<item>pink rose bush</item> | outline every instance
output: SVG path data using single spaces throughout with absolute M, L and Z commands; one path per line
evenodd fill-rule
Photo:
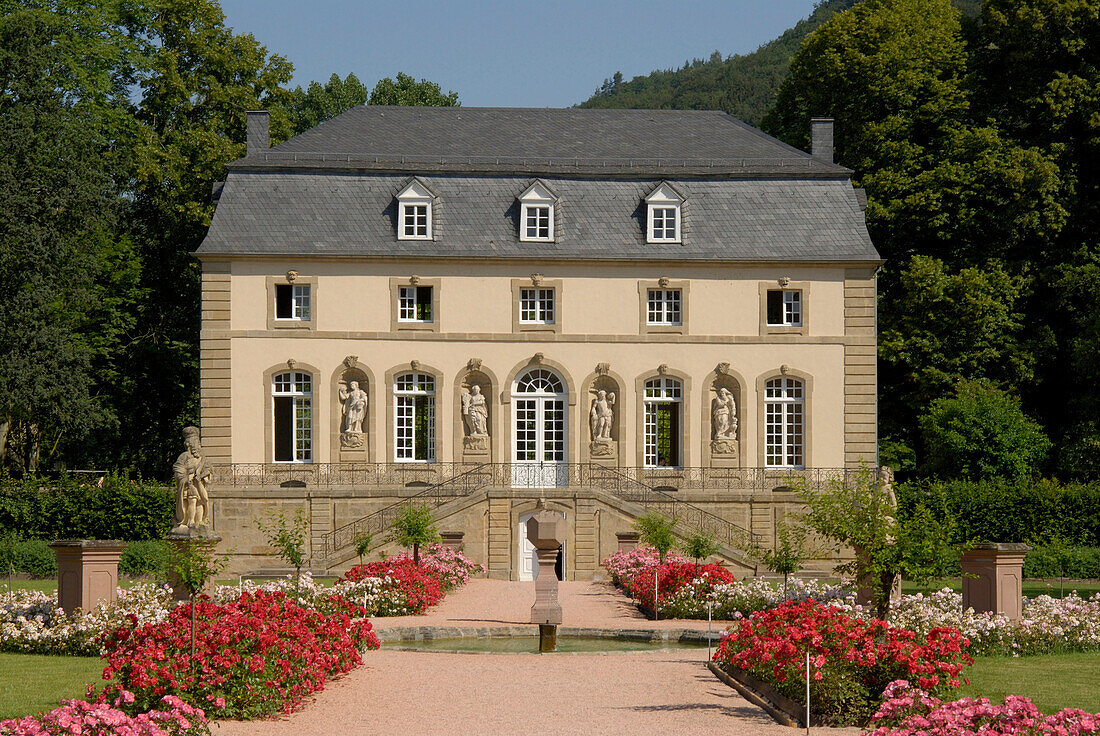
M 629 551 L 618 551 L 603 560 L 602 564 L 609 572 L 615 585 L 622 587 L 626 586 L 633 576 L 641 571 L 650 570 L 659 564 L 659 554 L 653 547 L 641 545 Z M 674 551 L 666 553 L 666 563 L 681 563 L 688 562 L 687 558 Z
M 986 698 L 964 698 L 946 703 L 903 679 L 889 683 L 884 692 L 885 700 L 872 718 L 870 736 L 1077 736 L 1100 733 L 1100 714 L 1092 714 L 1076 709 L 1066 709 L 1045 717 L 1027 697 L 1007 696 L 1002 704 L 993 704 Z
M 47 713 L 16 719 L 0 721 L 0 736 L 68 736 L 75 733 L 84 736 L 199 736 L 211 734 L 203 710 L 192 706 L 172 695 L 163 696 L 152 710 L 132 715 L 122 710 L 134 702 L 134 694 L 122 690 L 110 705 L 103 696 L 93 702 L 73 699 L 63 701 L 61 706 Z
M 421 566 L 435 573 L 440 580 L 445 593 L 467 584 L 471 576 L 483 573 L 485 567 L 472 561 L 459 551 L 451 547 L 436 543 L 421 550 L 419 557 Z M 388 558 L 387 561 L 394 563 L 405 561 L 411 562 L 413 558 L 410 553 L 401 553 Z
M 911 631 L 892 627 L 880 620 L 866 620 L 849 615 L 835 606 L 825 606 L 810 600 L 798 603 L 788 601 L 771 610 L 758 612 L 731 628 L 720 642 L 713 660 L 721 665 L 748 671 L 791 699 L 803 700 L 805 691 L 805 660 L 809 652 L 811 664 L 811 710 L 835 725 L 864 724 L 878 706 L 886 686 L 893 680 L 907 680 L 929 690 L 939 691 L 960 685 L 964 668 L 974 663 L 966 650 L 969 643 L 956 628 L 936 628 L 921 638 Z

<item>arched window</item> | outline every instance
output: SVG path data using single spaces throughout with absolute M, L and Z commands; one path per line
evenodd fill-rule
M 554 372 L 544 369 L 533 369 L 517 379 L 516 388 L 516 394 L 540 394 L 559 395 L 567 393 L 561 380 Z
M 433 375 L 411 372 L 398 375 L 394 380 L 395 406 L 395 459 L 399 462 L 432 462 L 436 461 L 435 386 Z
M 565 464 L 567 457 L 567 409 L 568 391 L 562 379 L 555 372 L 542 368 L 533 368 L 516 379 L 513 390 L 513 462 L 517 464 Z M 560 483 L 555 469 L 551 469 L 548 475 L 517 475 L 520 471 L 514 470 L 514 485 L 534 487 L 554 487 Z
M 644 407 L 644 463 L 646 467 L 679 467 L 682 463 L 682 408 L 683 396 L 682 383 L 675 378 L 662 377 L 645 380 L 643 401 Z
M 804 383 L 796 378 L 779 377 L 768 380 L 765 385 L 765 462 L 768 467 L 787 467 L 804 468 Z
M 276 462 L 312 462 L 312 377 L 309 373 L 299 372 L 286 372 L 273 375 L 272 382 L 274 440 L 273 457 Z

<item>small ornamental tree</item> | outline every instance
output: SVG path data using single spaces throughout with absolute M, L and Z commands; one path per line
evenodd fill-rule
M 783 575 L 784 597 L 787 593 L 789 576 L 797 572 L 805 561 L 815 555 L 808 545 L 808 531 L 800 520 L 789 521 L 785 519 L 778 524 L 776 529 L 777 545 L 771 549 L 755 546 L 749 552 L 750 556 L 759 561 L 772 572 Z
M 658 512 L 650 512 L 636 519 L 634 525 L 640 534 L 640 540 L 656 549 L 659 555 L 659 564 L 664 564 L 667 553 L 675 547 L 676 541 L 674 531 L 677 521 L 676 517 L 670 517 Z
M 279 557 L 295 569 L 295 598 L 298 599 L 300 576 L 300 571 L 304 561 L 306 536 L 308 528 L 308 521 L 303 507 L 299 507 L 289 519 L 282 509 L 273 514 L 267 519 L 257 519 L 256 524 L 258 528 L 265 536 L 269 545 L 274 549 Z
M 687 539 L 681 547 L 684 553 L 693 559 L 697 571 L 702 560 L 717 552 L 719 548 L 717 541 L 712 535 L 703 530 L 696 530 Z
M 836 567 L 839 573 L 852 575 L 859 584 L 868 584 L 874 591 L 872 597 L 879 618 L 885 620 L 889 613 L 891 591 L 898 575 L 917 583 L 927 582 L 938 574 L 941 559 L 956 552 L 950 543 L 952 522 L 949 518 L 941 521 L 925 505 L 915 504 L 901 512 L 870 467 L 862 465 L 847 476 L 839 476 L 817 486 L 802 477 L 793 483 L 793 488 L 806 506 L 803 517 L 804 525 L 832 545 L 836 553 L 848 546 L 856 549 L 855 561 Z
M 391 539 L 403 547 L 412 549 L 414 564 L 420 565 L 419 555 L 420 547 L 438 541 L 440 537 L 434 525 L 434 519 L 431 509 L 425 504 L 406 506 L 393 524 Z
M 195 660 L 196 599 L 207 583 L 223 570 L 228 562 L 228 557 L 215 557 L 213 544 L 184 542 L 179 544 L 173 544 L 169 563 L 169 567 L 179 585 L 187 592 L 190 603 L 190 660 L 193 666 Z
M 355 551 L 359 558 L 360 564 L 364 564 L 364 557 L 369 551 L 371 547 L 373 539 L 373 534 L 368 532 L 358 532 L 354 538 L 354 543 Z

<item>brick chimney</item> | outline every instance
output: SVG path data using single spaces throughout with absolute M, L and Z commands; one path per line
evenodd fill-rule
M 811 156 L 827 163 L 834 163 L 833 118 L 811 118 Z
M 270 147 L 269 138 L 269 112 L 265 110 L 247 111 L 246 134 L 246 155 L 250 156 L 261 153 Z

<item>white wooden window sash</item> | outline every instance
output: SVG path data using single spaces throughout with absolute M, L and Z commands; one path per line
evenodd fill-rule
M 555 290 L 551 288 L 520 288 L 520 322 L 526 324 L 555 324 Z
M 805 398 L 803 381 L 792 378 L 777 378 L 766 381 L 765 388 L 765 463 L 767 467 L 785 467 L 800 468 L 804 467 Z
M 647 325 L 680 325 L 682 321 L 682 293 L 680 289 L 647 289 Z

